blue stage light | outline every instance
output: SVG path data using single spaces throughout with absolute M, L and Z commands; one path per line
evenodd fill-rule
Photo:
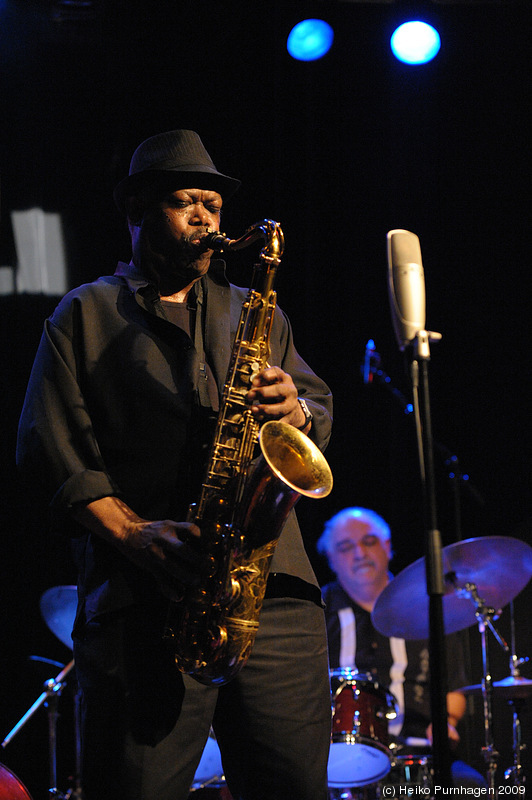
M 322 57 L 328 52 L 332 45 L 334 37 L 333 31 L 330 25 L 323 20 L 317 19 L 307 19 L 300 22 L 293 27 L 287 39 L 287 48 L 290 55 L 296 60 L 309 61 L 316 60 Z
M 397 59 L 408 64 L 425 64 L 434 58 L 440 49 L 441 43 L 440 36 L 433 26 L 421 21 L 409 21 L 399 26 L 394 32 L 390 41 L 392 51 Z

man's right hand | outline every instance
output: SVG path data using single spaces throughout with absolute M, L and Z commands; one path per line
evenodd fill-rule
M 141 518 L 120 499 L 113 496 L 108 496 L 76 508 L 73 513 L 74 518 L 87 528 L 115 546 L 130 560 L 138 566 L 152 573 L 158 582 L 161 592 L 172 601 L 181 599 L 184 587 L 194 586 L 199 582 L 200 568 L 203 558 L 192 542 L 200 538 L 200 529 L 192 523 L 169 520 L 151 521 Z

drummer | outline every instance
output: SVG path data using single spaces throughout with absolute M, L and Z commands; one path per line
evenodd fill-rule
M 367 673 L 382 687 L 392 692 L 397 702 L 397 717 L 389 723 L 389 733 L 404 753 L 428 752 L 432 741 L 432 727 L 430 719 L 429 660 L 428 642 L 424 640 L 409 641 L 380 634 L 372 625 L 371 614 L 378 596 L 393 577 L 388 568 L 392 553 L 390 528 L 383 518 L 370 509 L 351 506 L 340 511 L 327 522 L 317 545 L 318 551 L 327 557 L 331 569 L 337 579 L 323 587 L 329 642 L 330 668 L 349 667 L 360 673 Z M 466 685 L 461 634 L 453 634 L 446 639 L 448 657 L 448 685 L 452 689 Z M 460 738 L 457 727 L 466 710 L 466 699 L 462 693 L 452 690 L 447 695 L 448 729 L 451 751 L 455 750 Z M 462 785 L 487 785 L 481 775 L 463 762 L 455 760 L 452 766 L 453 781 Z M 408 606 L 408 596 L 403 600 Z

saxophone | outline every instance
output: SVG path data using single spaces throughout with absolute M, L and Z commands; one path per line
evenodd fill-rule
M 223 392 L 213 441 L 198 502 L 190 506 L 188 520 L 197 524 L 201 531 L 198 547 L 204 555 L 205 570 L 200 585 L 184 591 L 182 600 L 171 603 L 164 636 L 170 641 L 178 668 L 204 685 L 223 685 L 233 678 L 248 660 L 257 632 L 270 564 L 280 534 L 289 512 L 301 495 L 314 498 L 326 497 L 332 489 L 332 475 L 328 464 L 317 446 L 301 431 L 281 421 L 268 421 L 260 427 L 245 399 L 254 376 L 268 365 L 270 336 L 276 301 L 273 285 L 284 247 L 284 238 L 279 222 L 264 220 L 250 227 L 239 240 L 230 240 L 217 231 L 201 238 L 205 249 L 225 250 L 245 247 L 262 237 L 265 243 L 254 269 L 250 288 L 243 304 Z M 257 441 L 261 452 L 255 461 Z

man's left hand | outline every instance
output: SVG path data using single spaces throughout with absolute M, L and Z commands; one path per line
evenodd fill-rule
M 252 387 L 247 394 L 246 399 L 251 406 L 254 417 L 260 422 L 271 420 L 280 420 L 299 428 L 305 424 L 305 415 L 298 400 L 298 392 L 291 376 L 279 367 L 268 367 L 257 374 L 252 381 Z

